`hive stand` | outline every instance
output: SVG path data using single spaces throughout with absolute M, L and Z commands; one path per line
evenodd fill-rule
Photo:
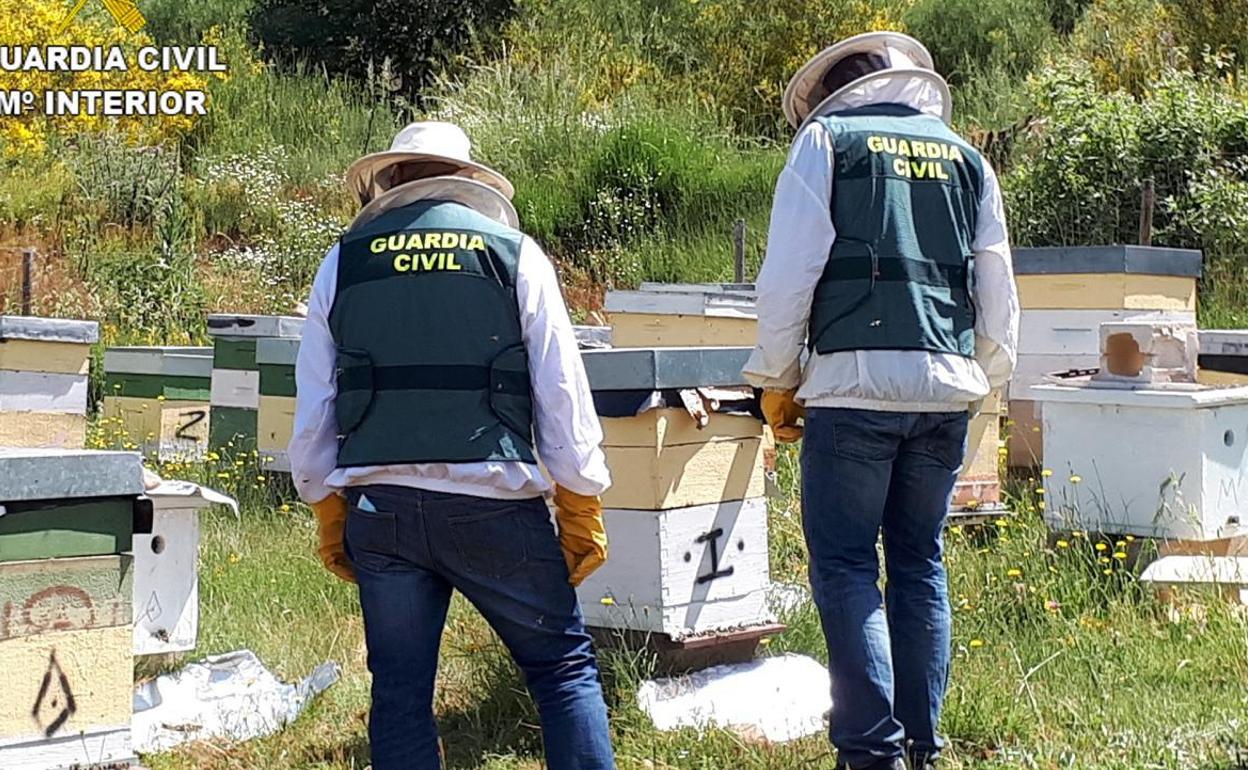
M 143 491 L 141 458 L 132 453 L 67 450 L 0 449 L 0 596 L 0 734 L 0 767 L 10 770 L 58 770 L 62 768 L 129 767 L 132 760 L 130 725 L 133 685 L 132 640 L 133 540 L 135 533 L 151 531 L 151 503 L 139 497 Z
M 27 447 L 81 448 L 85 445 L 90 346 L 98 340 L 98 324 L 94 322 L 0 315 L 0 446 Z

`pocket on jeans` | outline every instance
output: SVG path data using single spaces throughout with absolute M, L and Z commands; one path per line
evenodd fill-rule
M 961 470 L 968 449 L 969 415 L 962 413 L 950 416 L 938 426 L 928 433 L 924 447 L 927 454 L 936 459 L 946 468 L 955 472 Z
M 508 577 L 524 566 L 529 559 L 528 536 L 524 517 L 532 515 L 528 501 L 490 501 L 481 505 L 481 510 L 471 511 L 448 517 L 447 522 L 456 551 L 466 570 L 490 578 Z
M 394 562 L 398 555 L 397 516 L 392 513 L 362 510 L 356 505 L 352 505 L 349 510 L 346 526 L 345 537 L 350 559 L 354 564 L 371 569 L 383 569 Z
M 864 411 L 841 412 L 834 414 L 831 421 L 833 450 L 837 455 L 851 459 L 867 461 L 882 461 L 894 459 L 897 453 L 901 416 L 897 413 Z

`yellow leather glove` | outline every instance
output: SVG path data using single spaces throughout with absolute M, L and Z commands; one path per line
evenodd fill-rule
M 554 500 L 556 508 L 556 517 L 559 527 L 559 539 L 569 571 L 569 582 L 576 587 L 606 561 L 608 555 L 607 538 L 602 515 L 602 505 L 600 497 L 580 495 L 556 484 Z
M 767 422 L 771 427 L 778 442 L 789 443 L 798 441 L 803 436 L 803 429 L 797 421 L 804 416 L 804 408 L 796 402 L 795 397 L 798 389 L 784 390 L 764 390 L 761 399 L 761 409 Z
M 310 505 L 317 518 L 319 543 L 318 553 L 324 566 L 335 575 L 348 582 L 356 582 L 353 568 L 345 552 L 344 537 L 348 508 L 347 501 L 340 495 L 332 494 L 328 497 Z

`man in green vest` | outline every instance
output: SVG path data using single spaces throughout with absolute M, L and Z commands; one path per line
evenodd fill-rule
M 510 182 L 471 158 L 469 140 L 456 125 L 426 121 L 404 127 L 388 151 L 364 157 L 346 175 L 364 208 L 339 243 L 329 252 L 314 282 L 296 368 L 298 399 L 289 456 L 296 488 L 318 515 L 321 557 L 330 572 L 358 584 L 373 684 L 369 728 L 373 770 L 426 770 L 441 767 L 433 700 L 439 645 L 452 591 L 459 591 L 486 617 L 522 669 L 541 716 L 547 764 L 553 770 L 610 770 L 614 765 L 597 663 L 573 587 L 607 559 L 600 495 L 610 484 L 599 423 L 555 270 L 536 243 L 518 230 Z M 557 534 L 544 499 L 552 487 L 538 465 L 539 457 L 554 481 Z
M 933 767 L 944 744 L 937 729 L 950 664 L 951 622 L 941 534 L 965 450 L 969 417 L 981 400 L 1008 381 L 1014 367 L 1019 312 L 1000 191 L 995 175 L 981 155 L 948 127 L 951 98 L 925 47 L 908 36 L 884 31 L 851 37 L 819 53 L 794 76 L 784 95 L 785 116 L 798 133 L 776 188 L 767 254 L 758 282 L 758 342 L 745 373 L 763 393 L 763 410 L 779 441 L 804 439 L 801 456 L 804 528 L 810 557 L 809 578 L 828 644 L 833 703 L 829 733 L 843 768 L 885 770 Z M 884 597 L 879 593 L 877 543 L 882 531 L 887 583 Z

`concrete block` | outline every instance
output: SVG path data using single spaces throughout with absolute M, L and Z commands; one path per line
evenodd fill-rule
M 1195 325 L 1155 320 L 1133 320 L 1103 323 L 1100 330 L 1100 370 L 1093 378 L 1109 382 L 1132 383 L 1195 382 L 1198 350 L 1197 331 Z

